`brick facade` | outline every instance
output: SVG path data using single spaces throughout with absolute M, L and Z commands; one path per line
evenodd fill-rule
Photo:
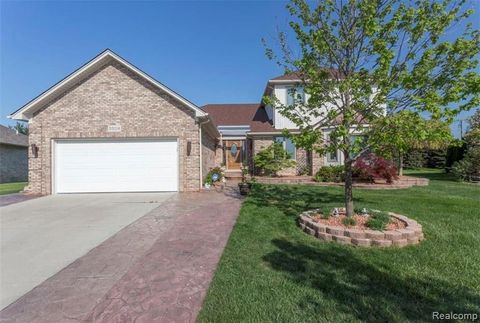
M 177 138 L 179 145 L 179 191 L 195 191 L 200 189 L 200 148 L 199 127 L 195 120 L 194 111 L 160 90 L 120 63 L 110 62 L 92 74 L 85 77 L 74 86 L 36 112 L 31 120 L 29 142 L 38 146 L 38 158 L 34 157 L 29 149 L 29 183 L 28 190 L 35 193 L 52 194 L 52 143 L 54 139 L 75 138 L 133 138 L 140 137 L 159 138 L 164 137 Z M 107 132 L 108 125 L 121 125 L 121 132 Z M 191 154 L 187 157 L 187 142 L 191 142 Z
M 216 162 L 217 147 L 216 140 L 217 139 L 210 137 L 206 131 L 202 131 L 202 183 L 207 173 L 213 168 L 218 165 Z

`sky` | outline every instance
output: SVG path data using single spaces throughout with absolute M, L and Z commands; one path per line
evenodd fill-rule
M 261 38 L 274 42 L 277 29 L 288 29 L 288 15 L 284 1 L 145 1 L 134 2 L 120 1 L 91 2 L 51 1 L 0 1 L 0 123 L 10 125 L 15 123 L 5 117 L 57 82 L 105 49 L 109 48 L 147 73 L 199 106 L 211 103 L 248 103 L 259 102 L 268 79 L 282 74 L 282 70 L 273 62 L 266 58 Z M 480 0 L 471 0 L 470 4 L 480 13 Z M 480 15 L 470 18 L 476 27 L 480 28 Z M 458 136 L 458 124 L 451 127 Z M 466 118 L 469 114 L 462 114 L 459 118 Z M 461 30 L 453 30 L 452 36 Z

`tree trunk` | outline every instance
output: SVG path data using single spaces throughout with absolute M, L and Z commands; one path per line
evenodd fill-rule
M 351 217 L 349 216 L 353 216 L 354 205 L 353 204 L 353 177 L 352 162 L 349 157 L 349 152 L 344 152 L 345 158 L 345 200 L 346 216 Z
M 399 160 L 398 175 L 401 176 L 403 175 L 403 153 L 399 153 Z

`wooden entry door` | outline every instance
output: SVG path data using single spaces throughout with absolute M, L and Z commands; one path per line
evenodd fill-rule
M 240 169 L 241 167 L 242 155 L 242 140 L 230 140 L 226 141 L 226 163 L 227 169 Z

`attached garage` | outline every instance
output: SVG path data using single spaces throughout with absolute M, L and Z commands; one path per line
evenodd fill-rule
M 110 50 L 106 50 L 9 116 L 13 119 L 29 121 L 29 183 L 26 189 L 30 193 L 41 194 L 99 192 L 116 192 L 199 191 L 206 172 L 214 165 L 217 140 L 219 133 L 207 113 L 188 100 L 156 80 Z
M 163 140 L 155 139 L 104 140 L 55 140 L 54 157 L 54 187 L 56 193 L 107 192 L 139 192 L 178 191 L 178 151 L 176 139 Z

